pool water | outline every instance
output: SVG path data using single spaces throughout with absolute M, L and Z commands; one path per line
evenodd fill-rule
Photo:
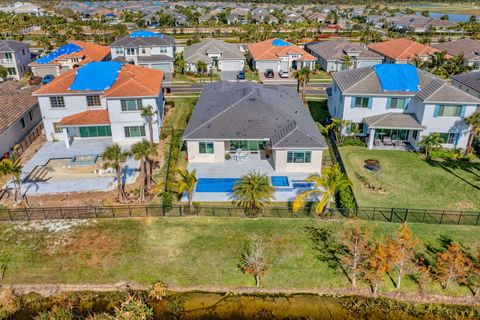
M 272 186 L 277 187 L 285 187 L 289 186 L 288 179 L 288 177 L 284 176 L 272 176 L 271 179 Z
M 199 178 L 197 182 L 196 192 L 232 192 L 234 184 L 240 179 L 236 178 Z

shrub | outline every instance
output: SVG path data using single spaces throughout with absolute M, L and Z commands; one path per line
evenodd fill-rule
M 231 155 L 228 151 L 225 155 L 225 160 L 230 160 L 231 159 Z
M 453 160 L 458 160 L 462 155 L 461 151 L 456 149 L 446 149 L 442 148 L 440 149 L 435 149 L 430 151 L 430 158 L 434 159 Z
M 355 210 L 356 208 L 356 204 L 353 192 L 351 188 L 352 187 L 345 187 L 339 191 L 336 197 L 336 204 L 338 208 L 344 209 Z
M 341 146 L 357 146 L 366 147 L 366 143 L 359 138 L 360 137 L 356 137 L 346 136 L 348 137 L 344 137 L 343 141 L 341 144 Z
M 152 285 L 148 293 L 149 297 L 150 298 L 156 301 L 161 301 L 168 295 L 169 291 L 168 285 L 165 282 L 161 281 L 157 281 L 152 284 Z
M 139 298 L 133 296 L 129 296 L 119 307 L 115 309 L 115 319 L 120 320 L 126 320 L 141 319 L 143 320 L 152 319 L 153 315 L 153 309 L 147 305 Z
M 7 288 L 3 288 L 0 292 L 0 319 L 6 319 L 20 309 L 19 301 L 17 299 L 12 289 Z

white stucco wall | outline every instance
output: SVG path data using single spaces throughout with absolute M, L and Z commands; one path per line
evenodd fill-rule
M 14 145 L 21 142 L 30 132 L 33 129 L 41 122 L 41 115 L 40 108 L 37 106 L 36 106 L 25 113 L 12 125 L 0 135 L 0 157 L 4 155 L 7 151 L 8 153 Z M 20 120 L 23 116 L 25 123 L 25 128 L 22 127 Z M 33 110 L 33 114 L 34 116 L 32 120 L 30 120 L 29 113 L 30 110 Z
M 276 172 L 309 172 L 307 173 L 321 172 L 322 163 L 323 155 L 323 150 L 311 150 L 311 163 L 287 163 L 287 154 L 288 150 L 280 150 L 276 149 L 273 154 L 274 168 Z M 303 149 L 301 150 L 310 151 L 307 149 Z M 294 149 L 290 151 L 295 151 Z
M 218 141 L 204 140 L 200 141 L 196 140 L 195 141 L 189 140 L 191 141 L 187 141 L 187 146 L 188 162 L 205 162 L 210 163 L 219 162 L 225 162 L 225 147 L 226 143 L 223 141 Z M 199 142 L 214 142 L 214 154 L 199 154 Z

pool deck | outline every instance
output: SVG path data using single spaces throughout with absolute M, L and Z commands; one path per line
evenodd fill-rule
M 249 159 L 243 162 L 237 162 L 233 160 L 228 160 L 222 163 L 188 163 L 188 171 L 195 169 L 196 173 L 197 179 L 204 178 L 238 178 L 254 170 L 267 175 L 268 177 L 275 176 L 287 176 L 290 180 L 304 180 L 311 174 L 306 172 L 275 172 L 269 159 L 261 159 L 260 155 L 250 154 Z M 193 197 L 193 201 L 198 202 L 222 202 L 234 200 L 231 192 L 194 192 Z M 276 191 L 274 197 L 274 202 L 288 202 L 293 200 L 299 191 L 297 189 L 292 191 Z M 185 194 L 181 201 L 187 201 Z
M 29 174 L 38 166 L 45 165 L 51 158 L 70 158 L 80 155 L 100 155 L 106 147 L 112 144 L 112 138 L 96 138 L 94 139 L 76 139 L 72 142 L 71 147 L 67 149 L 62 141 L 52 142 L 47 141 L 24 166 L 22 172 L 22 179 L 24 179 L 22 188 L 25 190 L 27 195 L 34 195 L 73 192 L 92 191 L 107 191 L 116 187 L 116 179 L 111 177 L 95 177 L 83 179 L 76 179 L 57 181 L 49 181 L 49 179 L 29 178 Z M 134 182 L 138 174 L 139 162 L 130 157 L 125 164 L 123 180 L 126 184 Z M 130 148 L 126 145 L 121 148 Z

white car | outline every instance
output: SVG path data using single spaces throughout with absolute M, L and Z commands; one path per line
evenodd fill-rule
M 280 70 L 279 74 L 280 78 L 289 78 L 289 74 L 288 71 L 284 71 Z

